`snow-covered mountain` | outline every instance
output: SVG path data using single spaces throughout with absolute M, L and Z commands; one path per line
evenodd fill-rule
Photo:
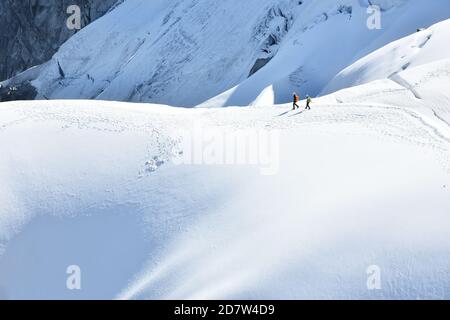
M 0 103 L 0 298 L 131 299 L 450 299 L 450 100 L 450 58 L 448 1 L 372 1 L 382 6 L 382 30 L 367 30 L 366 1 L 192 1 L 127 1 L 67 41 L 50 61 L 3 83 L 4 88 L 25 83 L 40 98 L 88 98 L 163 102 L 192 106 L 203 101 L 202 108 L 178 108 L 166 105 L 85 100 L 21 101 Z M 302 94 L 321 94 L 312 100 L 312 111 L 291 111 L 292 105 L 286 102 L 294 89 Z M 81 290 L 68 290 L 68 267 L 77 266 L 81 273 Z
M 343 70 L 368 54 L 395 40 L 450 17 L 450 3 L 446 0 L 411 0 L 369 1 L 382 9 L 381 30 L 372 30 L 367 27 L 369 0 L 326 0 L 322 1 L 304 0 L 233 0 L 221 1 L 199 0 L 126 0 L 120 6 L 83 30 L 66 42 L 49 62 L 6 84 L 17 84 L 29 79 L 37 90 L 37 99 L 90 99 L 161 103 L 179 106 L 195 106 L 208 100 L 203 106 L 222 106 L 259 104 L 261 94 L 266 102 L 270 96 L 275 104 L 288 102 L 294 89 L 302 94 L 317 95 Z

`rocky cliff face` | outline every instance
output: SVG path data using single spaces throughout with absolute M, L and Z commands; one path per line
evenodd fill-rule
M 85 26 L 104 14 L 118 1 L 116 0 L 0 0 L 0 81 L 9 78 L 26 69 L 49 60 L 62 44 L 76 32 L 67 28 L 66 21 L 69 16 L 67 9 L 70 5 L 77 4 L 81 10 L 82 26 Z

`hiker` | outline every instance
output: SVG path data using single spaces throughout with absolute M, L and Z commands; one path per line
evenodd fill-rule
M 293 95 L 293 110 L 297 109 L 295 108 L 299 109 L 300 108 L 298 104 L 298 103 L 300 100 L 299 96 L 294 92 Z
M 311 110 L 310 103 L 311 105 L 312 100 L 310 96 L 308 95 L 307 94 L 306 109 L 307 110 Z

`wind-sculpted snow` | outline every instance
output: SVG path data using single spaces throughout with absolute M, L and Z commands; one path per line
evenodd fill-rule
M 312 101 L 313 111 L 290 111 L 290 105 L 255 108 L 181 109 L 164 106 L 92 101 L 15 102 L 3 104 L 0 109 L 0 268 L 0 293 L 3 298 L 22 298 L 217 299 L 342 298 L 449 299 L 450 239 L 447 234 L 450 227 L 450 126 L 443 119 L 448 114 L 450 98 L 447 91 L 437 96 L 432 88 L 448 86 L 450 65 L 447 59 L 409 69 L 398 74 L 406 83 L 413 83 L 421 98 L 415 97 L 407 86 L 387 79 L 341 91 Z M 191 133 L 198 124 L 203 128 L 214 128 L 214 136 L 258 130 L 279 133 L 278 170 L 272 175 L 265 175 L 254 165 L 184 164 L 178 160 L 187 150 L 180 133 Z M 66 289 L 66 268 L 71 265 L 80 266 L 82 273 L 82 291 Z M 381 271 L 381 290 L 368 290 L 367 281 L 373 266 Z M 206 150 L 211 148 L 210 134 L 192 139 Z
M 304 95 L 317 95 L 341 71 L 359 59 L 395 40 L 450 17 L 449 2 L 445 0 L 377 1 L 369 2 L 382 7 L 381 30 L 370 30 L 367 26 L 369 1 L 356 0 L 333 1 L 255 0 L 240 1 L 180 0 L 161 1 L 126 0 L 106 15 L 71 38 L 38 73 L 27 73 L 6 83 L 14 84 L 25 79 L 32 81 L 38 92 L 37 99 L 90 99 L 161 103 L 179 106 L 244 106 L 262 103 L 261 94 L 272 103 L 284 103 L 289 101 L 294 90 Z

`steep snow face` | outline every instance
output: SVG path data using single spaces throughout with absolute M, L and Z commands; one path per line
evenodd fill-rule
M 255 108 L 189 109 L 95 101 L 45 101 L 5 103 L 0 109 L 0 298 L 52 298 L 69 299 L 92 298 L 150 299 L 158 298 L 193 299 L 252 299 L 341 298 L 450 299 L 450 245 L 450 127 L 441 116 L 449 113 L 450 99 L 448 92 L 436 96 L 434 89 L 448 87 L 450 80 L 450 60 L 442 60 L 406 70 L 398 74 L 404 81 L 382 80 L 338 92 L 313 101 L 313 110 L 290 112 L 290 105 Z M 279 139 L 267 153 L 277 169 L 270 175 L 262 175 L 259 165 L 235 165 L 201 161 L 212 154 L 212 137 L 245 137 L 250 132 L 274 133 Z M 82 290 L 67 290 L 65 270 L 71 265 L 80 266 Z M 367 283 L 369 270 L 380 270 L 381 290 L 369 290 Z M 190 147 L 201 150 L 200 162 L 182 164 L 179 158 L 191 153 Z M 415 94 L 405 83 L 417 83 Z M 186 133 L 193 145 L 182 143 Z
M 370 1 L 382 7 L 382 30 L 367 29 L 367 1 L 360 0 L 320 1 L 268 0 L 228 1 L 214 2 L 207 0 L 179 0 L 161 1 L 127 0 L 114 10 L 69 40 L 39 72 L 29 73 L 28 78 L 38 90 L 38 98 L 81 98 L 164 103 L 179 106 L 194 106 L 208 100 L 203 106 L 221 106 L 259 104 L 261 94 L 271 98 L 272 103 L 283 103 L 289 100 L 293 90 L 305 94 L 316 95 L 341 71 L 359 59 L 394 40 L 413 33 L 418 28 L 426 27 L 448 18 L 450 5 L 447 0 L 436 0 L 431 3 L 423 0 Z
M 57 98 L 86 98 L 162 102 L 177 105 L 193 106 L 237 83 L 248 76 L 256 59 L 260 57 L 258 50 L 260 46 L 268 50 L 267 55 L 271 55 L 284 32 L 279 31 L 279 35 L 274 31 L 279 28 L 288 29 L 290 21 L 286 7 L 291 7 L 294 1 L 284 1 L 280 4 L 274 5 L 272 0 L 229 1 L 215 2 L 205 0 L 195 1 L 156 1 L 128 0 L 93 26 L 67 42 L 56 55 L 34 83 L 40 88 L 40 97 Z M 62 79 L 61 69 L 65 75 Z
M 398 73 L 408 69 L 435 61 L 442 60 L 450 57 L 450 45 L 448 39 L 450 39 L 450 20 L 446 20 L 427 29 L 392 43 L 378 50 L 359 60 L 339 73 L 326 87 L 322 93 L 331 93 L 335 91 L 349 87 L 366 83 L 376 80 L 395 77 Z

